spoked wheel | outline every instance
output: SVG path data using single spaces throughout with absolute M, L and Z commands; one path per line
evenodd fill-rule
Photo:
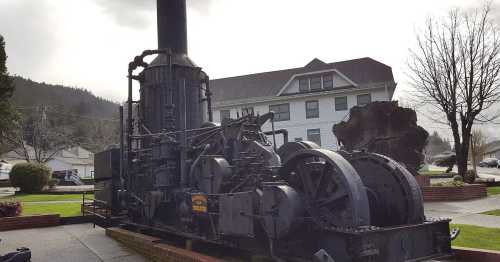
M 304 201 L 305 207 L 309 214 L 316 223 L 323 227 L 335 226 L 340 227 L 356 227 L 370 224 L 369 204 L 366 192 L 361 180 L 355 170 L 343 157 L 336 153 L 328 150 L 320 149 L 306 149 L 297 152 L 290 156 L 284 165 L 281 174 L 290 185 L 300 193 Z
M 423 200 L 420 188 L 413 176 L 410 172 L 400 164 L 392 159 L 382 155 L 372 153 L 362 152 L 348 153 L 342 152 L 342 154 L 357 171 L 367 189 L 371 212 L 370 216 L 373 225 L 378 226 L 393 226 L 397 225 L 422 223 L 424 220 Z
M 285 163 L 290 156 L 297 152 L 301 150 L 308 149 L 320 149 L 320 148 L 316 143 L 309 141 L 299 141 L 297 142 L 288 142 L 282 145 L 277 151 L 277 152 L 280 157 L 282 161 L 282 163 Z

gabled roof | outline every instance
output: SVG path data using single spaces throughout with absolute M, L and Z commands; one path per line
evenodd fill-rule
M 316 69 L 320 69 L 322 68 L 327 64 L 321 60 L 317 58 L 314 58 L 312 61 L 307 64 L 304 68 L 305 68 L 313 70 Z
M 311 61 L 304 67 L 281 70 L 219 79 L 215 79 L 210 81 L 214 102 L 218 102 L 261 97 L 276 96 L 292 76 L 316 71 L 329 70 L 336 70 L 347 77 L 358 85 L 364 85 L 370 83 L 390 82 L 393 83 L 394 79 L 391 67 L 377 61 L 368 57 L 332 63 L 326 63 L 316 58 Z

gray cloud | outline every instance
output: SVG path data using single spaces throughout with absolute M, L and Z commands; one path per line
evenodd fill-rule
M 8 60 L 9 70 L 14 73 L 29 76 L 36 75 L 50 59 L 52 55 L 57 47 L 53 30 L 55 28 L 54 21 L 50 19 L 50 8 L 46 1 L 36 1 L 35 5 L 32 0 L 17 0 L 0 3 L 0 32 L 5 38 L 9 58 Z
M 148 26 L 148 18 L 155 10 L 156 4 L 156 0 L 95 0 L 97 4 L 101 6 L 105 12 L 114 18 L 119 25 L 134 28 L 143 28 Z M 205 14 L 209 13 L 210 7 L 214 0 L 187 0 L 188 8 L 201 14 Z
M 102 7 L 105 12 L 115 19 L 116 23 L 122 26 L 130 27 L 135 28 L 143 28 L 148 26 L 148 17 L 149 13 L 153 12 L 155 7 L 155 0 L 96 0 L 96 3 Z

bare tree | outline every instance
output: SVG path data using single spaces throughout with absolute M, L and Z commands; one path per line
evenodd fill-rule
M 11 147 L 16 154 L 23 157 L 28 162 L 46 163 L 52 159 L 56 154 L 74 144 L 71 138 L 69 130 L 62 126 L 55 127 L 50 125 L 46 113 L 46 107 L 41 106 L 33 116 L 25 118 L 23 126 L 19 126 L 13 134 L 5 137 Z
M 489 112 L 492 105 L 499 101 L 500 95 L 500 33 L 491 16 L 491 4 L 485 4 L 483 8 L 465 12 L 458 10 L 450 11 L 448 17 L 438 21 L 429 19 L 423 32 L 417 36 L 418 47 L 411 52 L 408 64 L 411 80 L 422 102 L 429 103 L 445 115 L 445 123 L 449 125 L 453 134 L 459 175 L 464 176 L 467 170 L 467 163 L 471 133 L 473 124 L 479 121 L 483 122 L 492 120 L 499 116 Z
M 474 129 L 471 134 L 470 145 L 470 149 L 471 161 L 473 168 L 473 169 L 477 175 L 477 165 L 478 163 L 482 158 L 487 146 L 486 138 L 487 138 L 484 133 L 480 130 L 478 129 Z

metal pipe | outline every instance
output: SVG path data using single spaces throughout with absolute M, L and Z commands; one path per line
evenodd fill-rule
M 271 125 L 272 129 L 273 143 L 274 150 L 277 151 L 276 140 L 275 129 L 274 120 L 274 116 L 275 116 L 274 112 L 270 112 L 272 113 L 271 116 Z
M 119 108 L 120 122 L 120 129 L 119 127 L 120 133 L 120 159 L 119 163 L 120 167 L 119 171 L 120 173 L 120 184 L 121 188 L 119 189 L 123 189 L 124 185 L 123 186 L 124 180 L 123 176 L 124 170 L 124 162 L 123 164 L 124 156 L 124 129 L 123 131 L 124 123 L 124 110 L 123 106 L 120 106 Z
M 158 36 L 158 45 L 159 49 L 163 49 L 170 48 L 174 54 L 187 54 L 187 25 L 186 4 L 186 0 L 157 0 L 157 14 Z
M 180 100 L 181 98 L 180 104 L 181 106 L 179 107 L 180 111 L 180 121 L 179 121 L 181 131 L 180 136 L 181 149 L 180 152 L 180 164 L 181 186 L 187 186 L 188 184 L 186 171 L 187 149 L 187 122 L 186 87 L 186 79 L 182 79 L 180 89 Z
M 206 144 L 203 150 L 197 157 L 191 166 L 191 168 L 189 174 L 189 180 L 190 186 L 195 186 L 193 185 L 194 179 L 194 173 L 201 158 L 203 156 L 207 153 L 211 145 L 210 144 Z
M 131 167 L 132 162 L 130 152 L 131 154 L 132 149 L 132 145 L 133 125 L 132 121 L 133 116 L 132 112 L 133 108 L 133 104 L 132 97 L 133 96 L 132 92 L 133 78 L 132 80 L 133 69 L 129 67 L 128 76 L 128 91 L 127 112 L 127 116 L 128 114 L 127 121 L 127 162 L 126 169 L 128 178 L 128 182 L 130 185 L 131 181 L 131 177 L 129 171 Z M 128 184 L 127 189 L 129 189 L 130 188 Z
M 179 134 L 185 131 L 175 131 L 173 132 L 164 132 L 148 134 L 138 135 L 132 135 L 131 137 L 135 139 L 139 139 L 151 137 L 166 136 Z M 215 127 L 211 127 L 192 129 L 186 129 L 186 132 L 190 133 L 193 132 L 208 131 L 218 129 L 220 130 L 222 128 L 219 126 L 213 126 Z
M 207 74 L 205 80 L 204 78 L 205 84 L 205 94 L 207 102 L 207 106 L 208 118 L 209 122 L 213 122 L 213 118 L 212 103 L 211 99 L 212 95 L 210 88 L 210 80 L 208 75 Z
M 278 129 L 280 130 L 275 130 L 274 132 L 272 131 L 264 132 L 265 135 L 282 134 L 283 136 L 283 143 L 287 143 L 289 141 L 289 137 L 288 132 L 286 129 Z

